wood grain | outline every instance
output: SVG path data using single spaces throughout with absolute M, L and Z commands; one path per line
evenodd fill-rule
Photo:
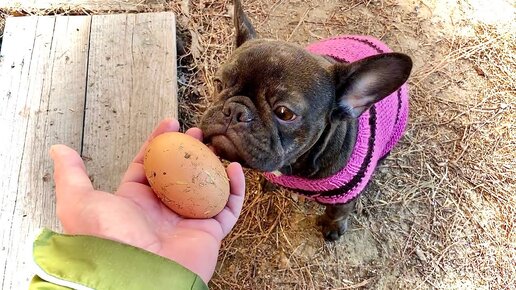
M 107 12 L 130 12 L 157 11 L 161 11 L 165 9 L 165 6 L 162 1 L 158 0 L 5 0 L 0 2 L 0 9 L 7 11 L 13 10 L 15 11 L 20 10 L 32 12 L 54 10 L 68 11 L 69 10 L 80 11 Z
M 173 13 L 159 13 L 157 14 L 136 14 L 97 16 L 92 19 L 90 54 L 90 62 L 88 72 L 88 82 L 83 153 L 95 187 L 110 192 L 115 190 L 122 175 L 142 143 L 158 122 L 165 117 L 177 117 L 175 34 L 175 27 Z
M 12 254 L 18 249 L 12 249 L 13 231 L 19 231 L 13 224 L 14 219 L 19 223 L 19 218 L 15 212 L 17 202 L 23 198 L 23 193 L 18 194 L 18 181 L 20 177 L 21 161 L 24 153 L 26 129 L 29 119 L 30 107 L 30 100 L 26 89 L 29 82 L 29 71 L 28 66 L 32 59 L 37 23 L 37 18 L 32 18 L 20 23 L 9 19 L 6 24 L 4 35 L 5 42 L 2 47 L 2 51 L 0 55 L 0 79 L 3 83 L 0 87 L 0 102 L 4 107 L 0 112 L 0 133 L 2 137 L 0 144 L 0 187 L 2 191 L 0 197 L 2 208 L 0 212 L 1 239 L 0 260 L 0 269 L 3 279 L 1 289 L 9 289 L 13 279 L 12 269 L 8 267 L 8 260 L 16 257 Z M 13 27 L 17 27 L 16 34 Z
M 55 214 L 55 198 L 52 177 L 52 164 L 47 152 L 51 144 L 63 143 L 83 153 L 87 168 L 96 185 L 105 190 L 113 190 L 119 182 L 120 176 L 145 138 L 163 117 L 177 117 L 175 34 L 174 16 L 170 13 L 97 16 L 56 16 L 7 18 L 0 60 L 0 127 L 0 174 L 1 196 L 0 223 L 1 229 L 0 274 L 3 278 L 0 289 L 25 289 L 33 274 L 29 251 L 32 238 L 39 228 L 46 227 L 56 230 L 61 229 Z
M 76 149 L 80 148 L 82 136 L 82 129 L 89 27 L 91 16 L 82 17 L 47 17 L 13 18 L 7 19 L 6 32 L 1 54 L 5 57 L 0 64 L 2 85 L 0 95 L 3 99 L 7 98 L 7 110 L 2 113 L 2 123 L 9 124 L 6 133 L 2 132 L 2 136 L 9 136 L 8 142 L 3 143 L 0 151 L 8 156 L 1 156 L 1 181 L 9 183 L 3 188 L 2 201 L 3 209 L 1 214 L 2 236 L 2 254 L 0 263 L 3 274 L 2 289 L 25 289 L 31 276 L 28 251 L 30 239 L 40 227 L 59 228 L 55 213 L 55 202 L 52 181 L 52 164 L 47 153 L 51 144 L 63 143 Z M 10 78 L 10 82 L 6 83 L 3 77 Z M 11 162 L 3 162 L 7 158 Z

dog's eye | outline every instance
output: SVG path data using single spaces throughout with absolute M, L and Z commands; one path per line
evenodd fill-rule
M 289 109 L 287 107 L 281 106 L 277 108 L 274 111 L 277 117 L 284 121 L 290 121 L 294 120 L 297 116 Z

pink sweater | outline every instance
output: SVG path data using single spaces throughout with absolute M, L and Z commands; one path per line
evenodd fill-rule
M 298 191 L 309 198 L 323 204 L 342 204 L 350 201 L 359 195 L 366 186 L 371 178 L 379 160 L 389 153 L 402 136 L 408 117 L 408 89 L 405 83 L 401 88 L 374 105 L 360 116 L 358 120 L 358 132 L 355 146 L 345 167 L 331 177 L 316 179 L 309 179 L 293 176 L 282 175 L 278 176 L 272 173 L 264 173 L 265 177 L 272 182 Z M 313 53 L 330 56 L 342 62 L 353 62 L 372 55 L 391 51 L 385 44 L 374 38 L 368 36 L 348 35 L 327 39 L 310 45 L 306 48 Z

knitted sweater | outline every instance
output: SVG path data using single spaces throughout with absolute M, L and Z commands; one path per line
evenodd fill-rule
M 360 116 L 358 120 L 358 131 L 355 146 L 345 167 L 332 176 L 319 179 L 310 179 L 293 176 L 283 175 L 278 176 L 272 173 L 264 173 L 265 177 L 272 182 L 298 191 L 309 198 L 323 204 L 344 204 L 356 198 L 366 186 L 371 178 L 379 160 L 389 153 L 402 136 L 408 117 L 408 89 L 406 83 L 401 88 L 374 105 Z M 356 61 L 372 55 L 391 51 L 385 44 L 374 38 L 367 36 L 348 35 L 327 39 L 307 46 L 308 51 L 317 54 L 330 56 L 339 61 L 348 63 Z

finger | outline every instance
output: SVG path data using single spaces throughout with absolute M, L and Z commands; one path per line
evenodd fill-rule
M 143 158 L 146 149 L 148 145 L 152 139 L 160 134 L 167 132 L 177 132 L 179 129 L 179 122 L 174 119 L 165 119 L 159 123 L 144 143 L 128 168 L 121 181 L 121 184 L 128 182 L 136 182 L 140 183 L 147 184 L 147 180 L 143 168 Z
M 170 131 L 179 131 L 179 123 L 175 124 L 169 124 L 162 128 L 163 122 L 174 121 L 169 119 L 170 120 L 165 120 L 159 124 L 150 137 L 144 145 L 133 162 L 129 165 L 128 169 L 124 175 L 121 183 L 128 182 L 136 182 L 149 185 L 143 170 L 142 162 L 135 162 L 137 159 L 142 161 L 143 157 L 138 156 L 144 154 L 146 148 L 151 139 L 162 133 Z M 186 135 L 187 134 L 201 141 L 203 137 L 202 131 L 198 128 L 193 127 L 186 131 Z M 169 126 L 168 129 L 166 126 Z M 161 130 L 165 129 L 165 131 Z
M 185 133 L 197 139 L 202 142 L 203 138 L 203 132 L 198 128 L 195 127 L 188 129 Z
M 135 182 L 147 185 L 149 185 L 148 181 L 145 175 L 144 168 L 142 163 L 134 162 L 132 162 L 129 166 L 123 177 L 121 181 L 121 185 L 122 184 L 130 182 Z
M 202 142 L 204 138 L 202 130 L 196 127 L 195 127 L 188 129 L 185 133 L 197 139 Z M 207 144 L 208 148 L 214 153 L 217 155 L 217 153 L 214 147 L 209 144 Z
M 228 166 L 227 170 L 230 181 L 231 198 L 229 200 L 227 206 L 235 216 L 239 216 L 243 205 L 243 201 L 245 193 L 245 178 L 242 167 L 239 163 L 233 162 Z
M 88 193 L 94 190 L 85 168 L 83 161 L 76 151 L 64 145 L 53 145 L 50 149 L 49 153 L 54 163 L 54 178 L 56 189 L 56 197 L 57 207 L 64 204 L 67 208 L 74 205 Z
M 221 226 L 223 231 L 223 235 L 225 236 L 229 233 L 236 223 L 240 215 L 244 200 L 245 194 L 245 177 L 241 165 L 238 163 L 232 163 L 228 166 L 227 171 L 230 181 L 230 187 L 231 193 L 229 197 L 228 202 L 222 212 L 215 216 L 215 220 L 217 220 Z
M 157 136 L 163 133 L 168 132 L 175 132 L 179 131 L 179 122 L 175 119 L 169 118 L 162 121 L 158 124 L 150 135 L 141 147 L 135 158 L 134 157 L 133 162 L 139 163 L 143 163 L 143 157 L 146 149 L 151 140 Z
M 150 187 L 150 186 L 139 183 L 135 183 L 131 182 L 132 183 L 127 183 L 121 184 L 117 191 L 115 194 L 129 198 L 134 201 L 141 205 L 141 206 L 145 208 L 149 208 L 149 206 L 144 206 L 148 203 L 156 203 L 156 201 L 161 202 L 156 196 Z

